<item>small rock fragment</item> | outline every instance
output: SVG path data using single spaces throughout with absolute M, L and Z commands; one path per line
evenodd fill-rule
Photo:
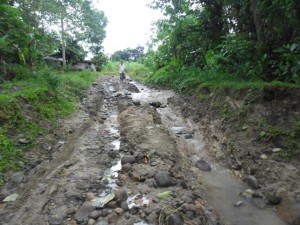
M 199 170 L 205 171 L 209 172 L 207 171 L 211 171 L 211 165 L 204 160 L 200 159 L 202 160 L 198 160 L 195 165 Z
M 234 206 L 238 207 L 239 206 L 243 205 L 245 203 L 243 201 L 239 201 L 235 203 Z

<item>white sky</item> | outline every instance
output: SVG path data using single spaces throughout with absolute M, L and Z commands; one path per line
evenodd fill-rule
M 158 10 L 153 10 L 146 6 L 150 4 L 152 0 L 94 0 L 97 9 L 104 12 L 108 20 L 108 24 L 106 28 L 106 37 L 103 44 L 104 48 L 104 52 L 107 54 L 111 54 L 119 50 L 123 50 L 127 48 L 136 48 L 138 45 L 146 47 L 146 43 L 150 40 L 150 37 L 152 33 L 151 28 L 151 22 L 163 18 L 162 13 Z

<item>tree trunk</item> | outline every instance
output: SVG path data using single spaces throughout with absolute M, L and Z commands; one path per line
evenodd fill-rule
M 254 22 L 256 31 L 256 35 L 257 41 L 258 41 L 260 45 L 261 44 L 263 43 L 263 37 L 261 24 L 261 20 L 259 15 L 259 11 L 258 4 L 257 0 L 251 0 L 251 8 L 253 15 Z
M 67 67 L 66 66 L 66 55 L 65 48 L 65 44 L 64 31 L 65 33 L 64 29 L 64 25 L 63 16 L 61 13 L 61 31 L 62 51 L 63 64 L 63 68 Z

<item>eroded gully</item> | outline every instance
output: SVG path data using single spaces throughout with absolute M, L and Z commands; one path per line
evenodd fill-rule
M 205 188 L 205 194 L 207 202 L 220 217 L 224 220 L 225 224 L 244 225 L 264 225 L 268 224 L 277 225 L 284 225 L 285 223 L 277 216 L 275 211 L 272 207 L 261 209 L 258 205 L 254 203 L 251 195 L 252 189 L 246 185 L 230 171 L 219 165 L 215 161 L 206 150 L 205 146 L 206 144 L 203 140 L 203 134 L 197 129 L 198 125 L 193 123 L 189 118 L 184 118 L 180 112 L 180 107 L 175 107 L 168 104 L 168 98 L 172 97 L 176 94 L 170 91 L 150 89 L 140 84 L 133 82 L 139 89 L 141 93 L 134 93 L 132 97 L 134 101 L 139 101 L 143 104 L 147 104 L 158 101 L 162 103 L 162 107 L 156 109 L 161 117 L 163 124 L 169 131 L 174 140 L 176 141 L 178 150 L 185 156 L 191 158 L 195 164 L 200 159 L 209 162 L 212 168 L 211 172 L 206 172 L 198 171 L 199 177 L 203 183 Z
M 52 146 L 52 156 L 35 167 L 24 178 L 20 188 L 15 190 L 20 194 L 15 202 L 6 203 L 0 206 L 0 222 L 5 225 L 73 225 L 80 224 L 87 225 L 126 224 L 144 225 L 167 224 L 198 224 L 213 225 L 217 224 L 240 225 L 284 225 L 272 208 L 265 207 L 261 209 L 253 202 L 253 198 L 247 194 L 240 194 L 250 189 L 229 171 L 216 163 L 206 151 L 206 144 L 203 140 L 203 135 L 189 118 L 183 118 L 178 107 L 168 104 L 168 98 L 175 96 L 174 92 L 152 89 L 132 81 L 121 84 L 116 76 L 107 77 L 98 80 L 83 99 L 76 116 L 63 122 L 61 128 L 56 131 L 56 142 L 46 138 L 42 140 Z M 203 159 L 211 165 L 212 171 L 201 171 L 194 164 Z M 167 185 L 156 174 L 162 173 L 164 178 L 171 180 Z M 171 192 L 164 198 L 157 198 L 158 194 Z M 10 194 L 8 186 L 1 191 Z M 170 178 L 165 170 L 173 174 Z M 187 162 L 182 170 L 182 162 Z

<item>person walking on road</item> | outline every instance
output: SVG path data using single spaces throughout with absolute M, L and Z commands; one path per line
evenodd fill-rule
M 122 83 L 125 78 L 125 66 L 122 60 L 119 65 L 119 72 L 120 76 L 120 80 Z

